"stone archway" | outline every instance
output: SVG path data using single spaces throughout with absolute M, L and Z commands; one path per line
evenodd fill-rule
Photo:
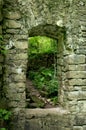
M 63 60 L 64 45 L 65 47 L 64 43 L 65 45 L 65 36 L 64 38 L 65 32 L 65 28 L 64 27 L 60 27 L 56 25 L 46 24 L 44 25 L 39 25 L 35 27 L 34 27 L 28 31 L 29 33 L 29 37 L 38 36 L 46 36 L 54 39 L 58 41 L 57 44 L 57 73 L 58 71 L 57 77 L 58 81 L 59 79 L 58 84 L 59 84 L 58 87 L 59 88 L 58 92 L 59 98 L 57 98 L 60 99 L 61 93 L 60 93 L 62 88 L 61 85 L 62 87 L 63 78 L 62 74 L 63 76 L 63 69 L 62 68 L 64 67 L 63 63 L 64 65 Z M 57 101 L 60 103 L 58 104 L 61 104 L 60 101 L 61 100 Z M 28 92 L 29 94 L 29 89 Z
M 61 83 L 61 88 L 59 94 L 59 101 L 62 107 L 71 112 L 73 119 L 72 125 L 74 125 L 74 129 L 85 129 L 86 125 L 85 118 L 84 114 L 86 113 L 86 94 L 85 90 L 86 82 L 85 70 L 86 66 L 86 52 L 84 48 L 86 44 L 85 45 L 86 40 L 85 31 L 86 31 L 85 20 L 85 11 L 84 11 L 86 7 L 85 0 L 82 2 L 79 0 L 78 1 L 74 0 L 75 1 L 69 0 L 59 0 L 54 2 L 51 0 L 42 1 L 38 0 L 24 0 L 14 0 L 10 1 L 8 0 L 4 0 L 3 12 L 2 31 L 4 39 L 4 42 L 8 51 L 8 54 L 6 55 L 5 62 L 6 71 L 4 79 L 4 88 L 6 95 L 6 99 L 8 102 L 9 107 L 13 109 L 14 111 L 14 118 L 15 118 L 13 123 L 14 127 L 12 130 L 18 129 L 24 130 L 24 121 L 26 109 L 25 108 L 25 87 L 26 77 L 27 55 L 27 44 L 28 34 L 30 35 L 34 35 L 41 30 L 44 30 L 40 32 L 47 34 L 51 37 L 57 38 L 57 36 L 60 30 L 62 31 L 59 36 L 59 44 L 61 48 L 59 48 L 60 51 L 58 57 L 59 57 L 59 61 L 58 61 L 60 68 L 59 67 L 60 72 L 59 76 L 62 82 Z M 70 118 L 67 118 L 67 124 L 66 124 L 60 128 L 60 127 L 55 126 L 56 130 L 57 130 L 57 128 L 61 130 L 65 129 L 71 129 L 69 124 L 68 123 L 68 119 Z M 36 31 L 38 25 L 40 29 L 41 28 L 39 31 Z M 46 27 L 51 29 L 47 30 Z M 16 122 L 16 119 L 18 119 L 18 122 Z M 53 30 L 58 30 L 58 32 Z M 64 28 L 65 26 L 65 30 L 64 32 Z M 59 124 L 61 126 L 60 121 Z M 69 126 L 66 128 L 64 127 Z
M 11 2 L 7 1 L 4 1 L 3 16 L 4 17 L 3 21 L 3 30 L 4 40 L 6 44 L 6 49 L 7 49 L 9 53 L 8 54 L 6 57 L 6 65 L 7 71 L 5 80 L 6 82 L 3 88 L 7 90 L 6 94 L 9 104 L 10 107 L 14 108 L 18 107 L 19 108 L 25 108 L 25 87 L 26 77 L 27 51 L 28 45 L 27 43 L 28 35 L 32 36 L 42 34 L 40 35 L 45 35 L 55 39 L 58 39 L 59 43 L 58 45 L 60 51 L 57 52 L 61 53 L 59 57 L 62 59 L 64 50 L 64 31 L 65 33 L 63 18 L 65 18 L 61 15 L 64 11 L 59 8 L 58 9 L 57 8 L 57 6 L 59 7 L 59 2 L 56 2 L 55 5 L 50 1 L 47 1 L 42 4 L 42 5 L 41 4 L 41 1 L 38 2 L 34 1 L 35 2 L 27 1 L 17 1 L 15 0 Z M 61 7 L 63 7 L 63 1 L 61 1 Z M 57 12 L 54 13 L 54 11 L 56 8 Z M 51 11 L 50 5 L 52 5 L 52 9 Z M 43 13 L 39 11 L 43 9 Z M 62 75 L 61 72 L 61 67 L 60 70 L 60 75 Z M 42 7 L 40 8 L 39 4 Z M 60 77 L 61 81 L 63 80 Z M 46 12 L 47 10 L 47 14 L 46 16 Z M 11 91 L 12 89 L 13 91 L 13 92 Z M 18 4 L 19 6 L 16 5 Z M 58 76 L 61 77 L 63 76 Z M 9 87 L 6 86 L 8 85 Z M 10 7 L 10 11 L 9 9 Z

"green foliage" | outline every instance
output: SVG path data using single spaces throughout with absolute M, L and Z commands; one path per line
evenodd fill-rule
M 0 109 L 0 119 L 7 120 L 8 120 L 11 115 L 11 112 L 6 110 L 7 109 Z
M 28 51 L 29 55 L 40 53 L 46 53 L 47 52 L 48 53 L 53 52 L 53 53 L 57 51 L 57 47 L 56 40 L 49 38 L 45 36 L 35 36 L 37 37 L 33 37 L 29 38 L 29 50 Z
M 54 97 L 52 97 L 51 100 L 52 101 L 54 105 L 56 105 L 58 101 L 58 97 L 56 96 Z
M 11 112 L 5 109 L 0 109 L 0 121 L 2 126 L 0 127 L 4 127 L 3 124 L 5 121 L 9 120 L 10 116 L 11 116 Z M 0 128 L 0 130 L 8 130 L 5 128 Z
M 33 83 L 37 90 L 38 89 L 41 93 L 42 95 L 46 97 L 51 99 L 54 104 L 56 104 L 57 98 L 56 98 L 58 94 L 58 81 L 56 75 L 56 71 L 57 69 L 55 68 L 56 66 L 54 62 L 58 62 L 56 61 L 55 60 L 55 59 L 57 55 L 57 41 L 53 39 L 43 36 L 44 37 L 39 36 L 33 37 L 29 38 L 28 46 L 29 45 L 28 51 L 29 63 L 30 63 L 29 66 L 28 71 L 29 69 L 28 74 L 29 78 L 31 79 Z
M 0 130 L 6 130 L 6 128 L 0 128 Z
M 29 73 L 29 77 L 33 82 L 33 83 L 36 87 L 38 89 L 41 91 L 46 91 L 47 93 L 47 95 L 45 96 L 52 97 L 56 95 L 57 95 L 58 86 L 58 82 L 56 78 L 54 78 L 54 72 L 52 68 L 46 68 L 42 67 L 38 70 L 40 71 L 35 72 L 31 71 Z

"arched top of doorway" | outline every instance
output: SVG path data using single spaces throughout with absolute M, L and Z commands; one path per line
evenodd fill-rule
M 36 36 L 40 36 L 38 35 L 43 36 L 45 36 L 53 38 L 57 40 L 58 39 L 60 35 L 65 33 L 65 27 L 60 27 L 56 25 L 49 24 L 45 24 L 41 25 L 40 23 L 40 25 L 32 27 L 29 31 L 29 37 Z

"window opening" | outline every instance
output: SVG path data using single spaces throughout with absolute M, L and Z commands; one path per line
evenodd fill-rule
M 30 37 L 28 41 L 28 60 L 27 77 L 26 93 L 27 107 L 30 108 L 49 108 L 56 107 L 58 103 L 58 87 L 57 70 L 57 40 L 44 36 L 33 36 L 35 37 Z

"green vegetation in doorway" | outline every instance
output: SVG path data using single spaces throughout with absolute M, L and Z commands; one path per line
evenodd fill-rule
M 29 42 L 28 55 L 28 67 L 27 76 L 31 81 L 32 79 L 33 84 L 38 91 L 40 92 L 42 96 L 50 99 L 53 103 L 55 105 L 57 104 L 58 96 L 58 88 L 57 71 L 57 41 L 53 39 L 43 36 L 44 37 L 38 36 L 37 37 L 33 37 L 29 38 Z

